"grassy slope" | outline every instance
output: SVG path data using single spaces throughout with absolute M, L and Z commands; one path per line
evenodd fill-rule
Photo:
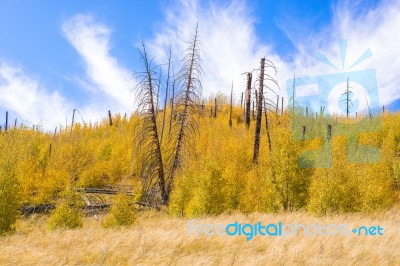
M 188 236 L 187 226 L 189 219 L 183 218 L 173 218 L 162 212 L 145 211 L 139 212 L 137 224 L 131 228 L 108 230 L 102 228 L 100 224 L 101 217 L 85 217 L 83 229 L 51 232 L 46 229 L 47 216 L 35 216 L 19 220 L 16 234 L 0 238 L 0 265 L 268 265 L 400 265 L 400 232 L 398 228 L 400 221 L 400 207 L 398 206 L 386 211 L 369 214 L 354 214 L 336 215 L 329 217 L 315 217 L 303 212 L 269 215 L 257 213 L 246 216 L 242 214 L 225 215 L 198 219 L 198 223 L 209 223 L 252 222 L 261 221 L 295 223 L 347 223 L 351 226 L 372 225 L 381 225 L 384 229 L 384 237 L 357 237 L 352 235 L 345 237 L 309 237 L 299 236 L 285 239 L 268 237 L 257 237 L 247 242 L 244 237 Z

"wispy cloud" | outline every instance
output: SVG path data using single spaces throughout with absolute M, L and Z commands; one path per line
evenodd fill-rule
M 211 3 L 201 6 L 199 1 L 189 0 L 191 1 L 178 1 L 176 4 L 166 11 L 166 20 L 149 45 L 151 52 L 159 63 L 163 63 L 167 61 L 167 48 L 171 43 L 173 53 L 178 56 L 174 59 L 179 59 L 187 45 L 187 41 L 192 39 L 196 24 L 198 21 L 203 75 L 203 94 L 206 95 L 220 91 L 226 93 L 230 91 L 232 80 L 234 83 L 235 91 L 237 95 L 242 91 L 245 85 L 245 77 L 242 73 L 253 70 L 259 63 L 260 57 L 267 56 L 276 61 L 280 61 L 268 45 L 259 41 L 255 32 L 253 16 L 249 12 L 246 7 L 246 3 L 242 1 L 235 1 L 222 6 Z
M 119 64 L 118 60 L 110 55 L 110 48 L 111 30 L 107 26 L 96 21 L 91 15 L 77 15 L 63 22 L 62 29 L 65 37 L 81 57 L 85 67 L 85 74 L 75 77 L 76 83 L 90 95 L 83 105 L 79 105 L 61 95 L 56 91 L 51 90 L 41 83 L 40 79 L 24 72 L 22 68 L 2 61 L 0 63 L 0 98 L 3 108 L 12 112 L 16 116 L 32 123 L 42 123 L 45 128 L 49 128 L 64 122 L 65 117 L 70 117 L 74 108 L 79 109 L 85 121 L 97 121 L 103 117 L 109 109 L 113 112 L 128 113 L 132 111 L 134 106 L 134 95 L 131 91 L 135 85 L 135 81 L 130 71 Z
M 360 68 L 371 68 L 376 70 L 381 103 L 386 105 L 390 103 L 394 100 L 400 98 L 400 62 L 399 58 L 400 36 L 398 33 L 400 26 L 400 1 L 387 1 L 385 0 L 377 7 L 362 14 L 356 14 L 352 6 L 344 4 L 338 6 L 336 13 L 336 20 L 335 25 L 338 25 L 337 33 L 351 41 L 351 45 L 349 45 L 348 58 L 349 63 L 355 61 L 358 56 L 368 47 L 372 50 L 373 56 L 360 66 Z
M 45 89 L 43 84 L 41 84 L 39 80 L 26 74 L 22 68 L 11 63 L 3 61 L 0 61 L 0 100 L 2 104 L 2 109 L 11 111 L 17 117 L 27 122 L 37 124 L 42 123 L 44 126 L 55 125 L 57 121 L 65 117 L 67 113 L 71 108 L 69 103 L 57 91 L 49 92 Z
M 381 104 L 388 104 L 394 100 L 400 98 L 400 91 L 398 87 L 400 80 L 400 60 L 396 60 L 400 41 L 397 30 L 400 26 L 400 5 L 398 1 L 384 1 L 374 9 L 362 7 L 357 4 L 350 4 L 342 2 L 332 7 L 334 20 L 326 27 L 316 33 L 310 30 L 310 34 L 296 34 L 283 24 L 279 25 L 293 43 L 297 50 L 291 62 L 286 61 L 275 53 L 269 44 L 263 42 L 257 38 L 254 21 L 254 17 L 249 11 L 245 1 L 235 1 L 221 5 L 213 3 L 205 4 L 195 0 L 189 1 L 178 1 L 167 10 L 165 21 L 150 44 L 151 51 L 160 64 L 166 61 L 166 49 L 170 43 L 176 55 L 181 55 L 185 47 L 186 43 L 192 36 L 195 25 L 199 23 L 204 75 L 203 76 L 203 86 L 204 94 L 220 91 L 229 93 L 231 80 L 235 83 L 235 92 L 237 96 L 244 90 L 244 77 L 240 74 L 258 67 L 260 57 L 265 56 L 274 62 L 279 69 L 278 78 L 281 89 L 278 93 L 285 98 L 286 104 L 288 98 L 286 94 L 286 80 L 295 76 L 310 76 L 336 73 L 332 69 L 316 60 L 315 53 L 320 50 L 341 70 L 340 52 L 338 46 L 338 40 L 344 38 L 349 39 L 345 70 L 369 47 L 374 56 L 351 70 L 370 69 L 375 69 L 377 73 L 379 91 Z
M 297 49 L 297 54 L 293 63 L 288 63 L 288 69 L 294 73 L 305 76 L 310 75 L 317 75 L 333 73 L 336 71 L 315 60 L 315 52 L 320 51 L 326 55 L 339 70 L 336 72 L 372 69 L 376 70 L 379 94 L 379 100 L 382 105 L 387 105 L 395 100 L 400 98 L 400 90 L 399 86 L 400 82 L 400 60 L 397 60 L 399 51 L 400 37 L 397 33 L 400 26 L 400 18 L 398 15 L 400 11 L 400 4 L 398 1 L 384 0 L 373 8 L 360 5 L 360 2 L 339 2 L 333 9 L 333 20 L 330 25 L 323 29 L 319 32 L 307 35 L 299 35 L 292 32 L 282 24 L 282 28 L 289 37 L 294 45 Z M 348 40 L 347 50 L 344 68 L 342 71 L 340 50 L 338 44 L 338 40 L 343 38 Z M 372 56 L 355 67 L 351 68 L 352 64 L 368 49 L 372 50 Z
M 107 26 L 95 20 L 92 16 L 79 14 L 67 20 L 63 23 L 62 30 L 70 44 L 74 47 L 84 62 L 86 74 L 86 79 L 80 81 L 79 83 L 85 87 L 92 94 L 91 101 L 86 108 L 86 113 L 96 113 L 98 109 L 103 108 L 102 112 L 105 112 L 107 108 L 112 109 L 117 112 L 131 112 L 134 105 L 134 95 L 130 92 L 134 88 L 135 82 L 132 76 L 132 72 L 127 69 L 120 64 L 117 59 L 110 54 L 110 49 L 111 29 Z
M 321 51 L 336 65 L 341 66 L 340 52 L 336 42 L 342 38 L 349 39 L 345 70 L 367 49 L 371 49 L 373 56 L 352 70 L 376 69 L 381 103 L 386 105 L 400 97 L 400 61 L 398 57 L 400 37 L 397 33 L 400 26 L 400 2 L 393 0 L 384 0 L 374 8 L 362 9 L 356 4 L 341 2 L 333 8 L 334 18 L 330 25 L 316 33 L 304 34 L 296 34 L 283 24 L 279 25 L 297 49 L 290 63 L 277 54 L 270 45 L 257 38 L 254 15 L 249 11 L 246 1 L 235 1 L 222 3 L 178 0 L 167 9 L 164 20 L 160 21 L 153 38 L 146 41 L 150 52 L 157 62 L 161 64 L 167 62 L 168 47 L 171 43 L 175 60 L 180 59 L 187 45 L 187 41 L 191 39 L 197 22 L 199 26 L 202 55 L 203 79 L 203 96 L 220 91 L 228 94 L 233 79 L 236 100 L 245 88 L 245 76 L 241 74 L 258 67 L 260 58 L 264 56 L 273 61 L 279 69 L 277 78 L 281 87 L 279 94 L 287 100 L 285 82 L 295 74 L 299 77 L 334 73 L 335 71 L 315 59 L 315 51 Z M 136 83 L 131 71 L 121 64 L 112 54 L 112 30 L 106 23 L 97 21 L 93 16 L 78 14 L 66 20 L 62 25 L 62 33 L 75 50 L 82 60 L 85 73 L 75 77 L 76 83 L 90 95 L 83 105 L 78 106 L 56 91 L 50 90 L 38 78 L 27 73 L 19 66 L 0 60 L 0 99 L 4 108 L 14 112 L 21 118 L 36 123 L 41 121 L 46 125 L 52 126 L 64 121 L 65 117 L 70 115 L 73 108 L 78 108 L 87 122 L 100 119 L 109 108 L 114 112 L 131 112 L 134 107 L 134 95 L 131 91 Z

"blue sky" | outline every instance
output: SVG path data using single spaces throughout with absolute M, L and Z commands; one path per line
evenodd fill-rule
M 315 60 L 315 52 L 320 51 L 336 63 L 339 53 L 337 41 L 342 38 L 348 39 L 348 55 L 350 61 L 359 57 L 362 52 L 370 48 L 374 57 L 359 68 L 376 69 L 381 103 L 397 109 L 400 96 L 399 84 L 400 61 L 396 57 L 400 41 L 397 33 L 400 23 L 397 15 L 400 11 L 399 1 L 344 1 L 260 1 L 194 1 L 153 0 L 149 1 L 14 1 L 0 0 L 0 112 L 8 110 L 12 116 L 28 123 L 42 123 L 46 128 L 65 122 L 65 117 L 70 117 L 73 109 L 78 108 L 86 121 L 96 121 L 105 116 L 108 109 L 118 113 L 131 112 L 135 107 L 133 89 L 136 83 L 133 73 L 141 69 L 137 49 L 142 36 L 155 62 L 160 64 L 166 61 L 166 49 L 171 42 L 175 59 L 180 59 L 186 41 L 190 38 L 196 22 L 199 22 L 200 34 L 203 53 L 203 78 L 204 96 L 219 92 L 228 92 L 233 80 L 236 99 L 243 89 L 244 79 L 241 73 L 256 68 L 260 57 L 265 56 L 273 61 L 279 68 L 278 80 L 281 85 L 281 95 L 285 96 L 285 81 L 294 75 L 324 75 L 331 70 Z

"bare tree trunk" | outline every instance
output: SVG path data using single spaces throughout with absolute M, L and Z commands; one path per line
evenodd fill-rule
M 162 198 L 166 197 L 166 189 L 165 184 L 164 167 L 162 157 L 160 141 L 159 141 L 156 115 L 156 111 L 154 105 L 152 82 L 152 78 L 150 74 L 150 68 L 148 71 L 148 76 L 150 87 L 150 89 L 151 93 L 149 94 L 151 99 L 150 100 L 151 123 L 151 131 L 153 132 L 155 149 L 154 150 L 156 154 L 156 162 L 158 166 L 157 168 L 158 172 L 158 179 L 159 187 L 161 192 L 161 196 Z
M 254 99 L 252 103 L 253 103 L 252 107 L 253 105 L 252 110 L 252 114 L 254 121 L 255 119 L 255 104 Z
M 215 97 L 214 110 L 214 118 L 218 117 L 217 116 L 217 100 Z
M 153 71 L 148 60 L 144 42 L 143 45 L 143 51 L 141 54 L 145 68 L 142 81 L 139 85 L 140 90 L 139 94 L 141 98 L 140 101 L 140 105 L 144 113 L 143 129 L 138 133 L 140 134 L 139 139 L 138 146 L 146 152 L 145 153 L 142 169 L 147 179 L 149 179 L 148 184 L 150 183 L 150 187 L 146 187 L 148 190 L 151 186 L 151 179 L 153 176 L 157 178 L 157 182 L 161 193 L 161 197 L 163 198 L 167 197 L 165 177 L 161 148 L 157 124 L 156 109 L 154 95 L 154 84 Z
M 247 130 L 250 126 L 250 119 L 251 101 L 251 89 L 252 77 L 252 73 L 250 72 L 248 73 L 247 74 L 247 81 L 246 94 L 246 98 L 245 115 L 245 123 Z
M 254 109 L 256 109 L 257 111 L 258 97 L 258 92 L 256 88 L 255 92 L 255 96 Z
M 5 127 L 5 131 L 7 131 L 8 127 L 8 111 L 6 111 L 6 118 Z
M 231 94 L 230 101 L 230 113 L 229 126 L 231 129 L 232 125 L 232 113 L 233 97 L 233 80 L 232 82 Z
M 168 177 L 166 189 L 166 194 L 162 196 L 162 204 L 169 204 L 171 190 L 173 185 L 175 173 L 180 166 L 182 149 L 184 148 L 185 142 L 189 136 L 188 130 L 194 127 L 195 120 L 194 119 L 194 112 L 198 112 L 194 99 L 198 97 L 197 92 L 201 87 L 200 80 L 197 78 L 200 67 L 199 63 L 198 38 L 198 25 L 197 23 L 195 34 L 185 59 L 186 62 L 182 68 L 181 75 L 185 88 L 182 97 L 180 97 L 180 107 L 182 105 L 181 118 L 178 125 L 179 127 L 176 143 L 175 153 L 173 157 L 173 162 Z
M 109 121 L 109 125 L 112 126 L 113 125 L 111 112 L 109 109 L 108 113 Z
M 74 108 L 73 113 L 72 120 L 70 132 L 70 137 L 72 134 L 74 124 L 74 120 L 76 108 L 75 110 Z
M 258 101 L 257 108 L 257 112 L 255 128 L 254 152 L 253 155 L 253 163 L 257 164 L 259 155 L 260 139 L 261 126 L 262 108 L 263 95 L 264 81 L 265 59 L 266 58 L 262 58 L 261 61 L 260 71 L 259 82 L 259 93 L 257 101 Z

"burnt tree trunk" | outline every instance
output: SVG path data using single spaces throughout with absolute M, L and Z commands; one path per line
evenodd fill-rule
M 215 98 L 214 109 L 214 118 L 218 117 L 217 116 L 217 98 Z
M 250 119 L 251 101 L 251 89 L 252 77 L 252 73 L 247 73 L 247 79 L 246 96 L 245 114 L 245 123 L 247 130 L 250 126 Z
M 5 131 L 7 131 L 8 127 L 8 111 L 6 111 L 6 118 L 5 127 Z
M 232 126 L 232 112 L 233 106 L 232 108 L 233 102 L 233 81 L 232 83 L 231 93 L 230 102 L 230 112 L 229 125 L 230 129 Z
M 259 81 L 259 88 L 258 99 L 255 99 L 258 101 L 257 106 L 257 111 L 255 129 L 254 152 L 253 155 L 253 163 L 257 164 L 259 155 L 260 139 L 261 126 L 262 108 L 263 95 L 264 79 L 265 59 L 266 58 L 262 58 L 261 61 Z
M 110 109 L 108 112 L 109 121 L 109 125 L 112 126 L 113 124 L 112 119 L 112 115 Z

